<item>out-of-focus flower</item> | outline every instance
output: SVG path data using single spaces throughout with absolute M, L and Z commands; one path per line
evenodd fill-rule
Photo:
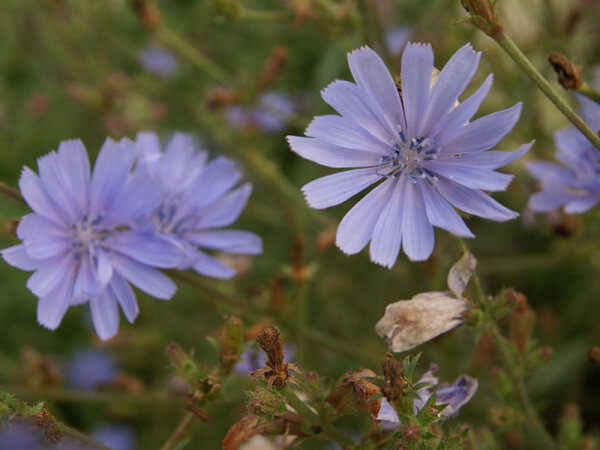
M 248 107 L 240 105 L 233 105 L 227 108 L 225 113 L 227 122 L 232 126 L 239 128 L 243 128 L 256 127 L 265 132 L 274 133 L 282 131 L 288 127 L 286 121 L 293 117 L 295 105 L 290 96 L 284 93 L 270 91 L 262 94 L 255 105 Z
M 469 122 L 490 88 L 492 77 L 488 77 L 479 90 L 456 107 L 456 102 L 477 69 L 480 56 L 468 43 L 457 51 L 443 69 L 432 87 L 433 53 L 431 45 L 408 43 L 402 55 L 401 94 L 383 62 L 375 52 L 366 46 L 348 54 L 349 67 L 357 84 L 336 80 L 321 92 L 323 99 L 341 114 L 315 117 L 305 132 L 307 137 L 289 136 L 288 141 L 292 150 L 305 158 L 329 167 L 353 169 L 314 180 L 302 188 L 309 206 L 320 209 L 340 204 L 369 186 L 380 183 L 348 212 L 338 227 L 336 242 L 339 248 L 348 255 L 358 253 L 370 242 L 370 260 L 387 267 L 393 267 L 401 246 L 410 260 L 425 260 L 431 255 L 434 245 L 433 225 L 442 228 L 458 236 L 474 237 L 453 207 L 471 214 L 497 221 L 506 221 L 519 215 L 495 201 L 486 191 L 505 190 L 513 176 L 494 171 L 522 156 L 533 143 L 523 145 L 515 152 L 487 150 L 497 144 L 514 126 L 520 115 L 521 104 Z
M 261 349 L 255 346 L 252 346 L 246 350 L 241 354 L 240 359 L 236 366 L 236 371 L 244 375 L 248 375 L 252 372 L 264 366 L 264 361 L 266 357 L 266 353 Z M 295 354 L 295 347 L 292 345 L 286 345 L 284 353 L 285 354 L 284 359 L 285 362 L 291 362 Z
M 38 450 L 46 448 L 43 437 L 41 432 L 35 429 L 27 427 L 21 424 L 0 423 L 0 449 Z
M 235 275 L 236 271 L 202 250 L 215 250 L 235 254 L 259 254 L 262 250 L 262 240 L 252 232 L 220 228 L 231 226 L 236 221 L 246 204 L 251 191 L 249 182 L 234 188 L 242 176 L 233 160 L 220 156 L 207 163 L 208 156 L 205 151 L 200 151 L 194 139 L 189 134 L 175 133 L 163 152 L 158 136 L 151 132 L 142 132 L 136 137 L 139 152 L 137 172 L 151 177 L 156 185 L 161 187 L 163 192 L 160 202 L 149 215 L 141 217 L 137 222 L 138 229 L 157 233 L 163 239 L 174 244 L 182 254 L 178 269 L 192 268 L 202 275 L 218 278 L 229 278 Z
M 379 335 L 387 340 L 389 350 L 393 352 L 401 352 L 409 350 L 451 330 L 463 322 L 462 313 L 467 310 L 467 303 L 462 295 L 476 267 L 476 260 L 472 254 L 465 252 L 458 262 L 454 264 L 449 273 L 447 282 L 450 289 L 456 297 L 451 296 L 446 292 L 430 292 L 418 294 L 409 300 L 400 300 L 387 306 L 384 315 L 375 326 L 375 330 Z
M 392 54 L 399 55 L 403 52 L 402 51 L 408 42 L 410 38 L 411 33 L 411 29 L 407 27 L 396 27 L 388 30 L 385 35 L 385 39 L 386 45 L 388 49 Z
M 112 450 L 132 450 L 135 446 L 135 437 L 133 428 L 131 426 L 124 424 L 102 424 L 94 428 L 90 434 L 92 438 Z
M 147 232 L 123 229 L 137 218 L 150 212 L 160 202 L 161 190 L 147 175 L 132 175 L 130 171 L 135 155 L 134 143 L 125 139 L 118 142 L 107 139 L 101 149 L 92 174 L 84 144 L 79 140 L 62 141 L 58 149 L 38 159 L 39 176 L 25 166 L 19 182 L 22 195 L 34 212 L 23 217 L 16 231 L 23 244 L 2 250 L 2 255 L 8 263 L 20 269 L 34 271 L 26 286 L 39 298 L 37 313 L 38 323 L 50 329 L 57 329 L 69 306 L 89 302 L 93 322 L 98 336 L 105 341 L 117 332 L 119 321 L 118 304 L 131 323 L 139 312 L 135 294 L 127 281 L 150 295 L 163 299 L 169 299 L 177 288 L 170 279 L 156 269 L 174 267 L 180 263 L 180 251 L 170 243 Z
M 600 151 L 578 130 L 573 126 L 568 126 L 556 132 L 554 138 L 557 148 L 556 157 L 562 165 L 542 160 L 530 162 L 526 166 L 531 175 L 539 181 L 541 186 L 541 191 L 532 195 L 528 206 L 535 212 L 548 212 L 563 208 L 568 214 L 578 214 L 586 212 L 600 202 Z M 600 130 L 600 105 L 582 96 L 578 96 L 582 104 L 581 113 L 585 121 L 595 130 Z M 600 87 L 600 66 L 596 71 L 596 87 Z
M 97 388 L 114 382 L 118 370 L 117 365 L 111 355 L 99 350 L 89 350 L 84 352 L 80 352 L 72 356 L 66 364 L 66 379 L 70 387 L 82 390 L 93 390 Z
M 176 74 L 178 67 L 178 62 L 176 56 L 169 50 L 159 47 L 153 46 L 149 46 L 140 51 L 139 55 L 140 61 L 145 70 L 165 78 L 171 78 Z
M 478 389 L 478 380 L 467 375 L 463 375 L 456 379 L 453 384 L 445 383 L 439 384 L 439 380 L 434 374 L 437 370 L 437 366 L 432 364 L 427 372 L 421 377 L 417 383 L 428 383 L 428 385 L 420 389 L 416 392 L 419 398 L 416 398 L 413 403 L 413 411 L 415 416 L 429 400 L 434 393 L 436 396 L 436 405 L 447 405 L 441 413 L 439 421 L 457 416 L 460 408 L 470 401 Z M 392 430 L 399 426 L 401 422 L 396 411 L 387 400 L 386 398 L 382 398 L 377 420 L 381 423 L 384 430 Z

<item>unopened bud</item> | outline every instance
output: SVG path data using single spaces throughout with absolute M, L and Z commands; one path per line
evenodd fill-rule
M 494 39 L 503 37 L 503 27 L 500 22 L 495 4 L 497 2 L 490 0 L 461 0 L 462 5 L 467 12 L 469 13 L 470 17 L 468 21 L 475 26 L 480 29 Z
M 242 322 L 237 316 L 229 316 L 231 317 L 222 320 L 222 342 L 218 357 L 220 362 L 226 373 L 228 373 L 233 369 L 239 358 L 244 339 Z
M 191 386 L 196 385 L 197 381 L 200 377 L 198 369 L 195 363 L 179 345 L 175 343 L 170 343 L 165 350 L 165 354 L 167 358 L 171 363 L 179 375 L 183 377 Z
M 249 413 L 258 416 L 270 416 L 280 412 L 283 401 L 280 397 L 270 390 L 260 388 L 251 393 L 246 404 L 246 407 Z
M 382 388 L 383 393 L 390 402 L 392 403 L 399 399 L 403 394 L 404 390 L 408 384 L 403 376 L 403 367 L 402 363 L 394 358 L 391 353 L 388 353 L 382 364 L 382 372 L 385 379 Z

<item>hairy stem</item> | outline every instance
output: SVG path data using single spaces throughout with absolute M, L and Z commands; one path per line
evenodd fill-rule
M 325 434 L 340 445 L 342 449 L 350 448 L 354 448 L 354 443 L 350 437 L 342 433 L 337 429 L 327 420 L 322 418 L 310 409 L 295 393 L 287 384 L 280 389 L 287 402 L 298 414 L 304 418 L 314 427 L 319 427 L 322 431 Z
M 495 320 L 486 319 L 486 329 L 490 335 L 495 347 L 498 352 L 504 368 L 510 380 L 513 391 L 518 402 L 520 403 L 527 427 L 532 436 L 531 442 L 535 442 L 539 447 L 547 450 L 556 449 L 556 444 L 546 429 L 541 420 L 530 399 L 523 380 L 519 366 L 511 350 L 508 342 L 501 332 Z M 470 281 L 471 297 L 472 301 L 485 313 L 488 308 L 488 302 L 482 289 L 478 274 L 474 272 Z M 462 238 L 457 238 L 458 248 L 462 253 L 468 250 Z
M 584 121 L 559 95 L 533 65 L 509 36 L 504 33 L 501 33 L 493 37 L 500 46 L 517 64 L 539 88 L 554 104 L 587 138 L 593 145 L 600 149 L 600 136 L 593 131 Z

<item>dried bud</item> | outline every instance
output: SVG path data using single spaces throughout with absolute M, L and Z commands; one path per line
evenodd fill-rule
M 520 353 L 524 353 L 531 338 L 535 326 L 536 318 L 536 314 L 533 309 L 529 306 L 525 295 L 521 293 L 517 293 L 516 300 L 516 306 L 510 313 L 507 318 L 509 328 L 508 332 L 510 341 L 514 343 Z
M 600 364 L 600 347 L 598 346 L 593 346 L 589 351 L 588 355 L 589 357 L 589 361 L 592 363 L 596 364 Z
M 282 45 L 276 45 L 273 49 L 269 58 L 264 64 L 258 79 L 256 88 L 257 92 L 260 92 L 267 88 L 272 82 L 282 71 L 288 58 L 288 48 Z
M 578 234 L 581 230 L 582 227 L 581 220 L 577 217 L 570 215 L 565 215 L 560 217 L 560 218 L 557 222 L 553 224 L 553 235 L 560 237 L 569 237 Z
M 292 273 L 293 277 L 296 282 L 300 282 L 304 281 L 308 278 L 309 274 L 308 267 L 304 263 L 304 239 L 300 236 L 296 236 L 293 247 L 291 252 L 292 266 Z
M 337 229 L 336 225 L 328 228 L 324 230 L 317 236 L 316 245 L 318 250 L 322 252 L 333 246 L 335 244 Z
M 382 372 L 384 376 L 384 383 L 382 387 L 383 395 L 392 403 L 399 399 L 403 395 L 404 391 L 408 384 L 406 380 L 403 376 L 403 367 L 401 362 L 396 360 L 391 353 L 388 353 L 382 364 Z
M 161 15 L 157 8 L 153 5 L 147 0 L 133 0 L 132 4 L 135 11 L 136 11 L 141 22 L 144 26 L 150 29 L 155 29 L 160 25 L 161 19 Z
M 296 382 L 294 375 L 289 372 L 302 373 L 294 364 L 285 362 L 284 357 L 283 343 L 279 331 L 276 327 L 269 326 L 262 329 L 257 339 L 258 344 L 267 355 L 265 359 L 265 367 L 255 370 L 249 375 L 251 379 L 263 379 L 267 381 L 270 386 L 281 386 L 287 382 Z
M 495 39 L 503 37 L 503 27 L 499 19 L 497 10 L 495 5 L 495 1 L 489 0 L 461 0 L 462 5 L 469 14 L 470 16 L 468 22 L 480 29 L 491 37 Z
M 582 80 L 580 74 L 581 66 L 575 64 L 570 61 L 563 55 L 557 52 L 553 52 L 548 55 L 548 60 L 552 66 L 553 70 L 557 73 L 559 83 L 567 90 L 576 90 L 582 86 Z
M 284 289 L 286 277 L 282 274 L 278 272 L 271 280 L 269 284 L 270 290 L 270 305 L 273 309 L 278 311 L 282 310 L 286 303 L 285 289 Z
M 328 402 L 338 405 L 338 411 L 340 411 L 350 404 L 357 404 L 361 407 L 366 407 L 374 418 L 377 417 L 381 403 L 381 399 L 372 400 L 367 402 L 369 398 L 382 392 L 378 386 L 364 378 L 376 377 L 376 373 L 369 369 L 363 369 L 359 371 L 349 371 L 341 377 L 340 382 L 328 399 Z
M 444 333 L 461 324 L 463 320 L 461 314 L 467 310 L 466 300 L 454 298 L 443 292 L 429 292 L 416 295 L 410 300 L 401 300 L 387 306 L 384 316 L 376 325 L 376 332 L 382 337 L 387 339 L 389 349 L 393 352 L 401 352 L 411 349 Z

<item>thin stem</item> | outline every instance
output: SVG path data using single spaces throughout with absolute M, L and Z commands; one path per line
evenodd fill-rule
M 191 426 L 194 422 L 196 418 L 195 414 L 188 412 L 182 421 L 175 430 L 165 443 L 160 447 L 160 450 L 170 450 L 174 449 L 181 439 L 182 439 L 186 436 Z
M 548 450 L 556 448 L 556 444 L 547 431 L 531 402 L 522 377 L 521 372 L 512 352 L 506 339 L 501 333 L 495 320 L 486 320 L 486 328 L 489 333 L 502 361 L 505 370 L 509 378 L 517 400 L 520 404 L 526 423 L 535 438 L 530 441 L 538 443 L 539 447 Z M 474 272 L 471 279 L 470 286 L 473 301 L 482 311 L 486 311 L 488 306 L 488 302 L 482 289 L 478 274 Z M 462 252 L 467 251 L 467 247 L 462 238 L 457 238 L 458 249 Z
M 4 195 L 14 200 L 23 204 L 27 205 L 26 201 L 24 199 L 19 191 L 6 183 L 2 181 L 0 181 L 0 194 Z
M 595 102 L 600 104 L 600 92 L 598 92 L 595 88 L 584 81 L 583 81 L 582 85 L 577 89 L 577 91 L 591 100 Z
M 198 68 L 212 78 L 213 80 L 221 83 L 224 82 L 235 84 L 235 78 L 209 58 L 200 52 L 166 25 L 163 24 L 158 28 L 157 33 L 158 38 L 166 45 L 178 53 L 192 63 Z
M 243 20 L 260 21 L 279 21 L 288 18 L 291 14 L 287 11 L 274 11 L 262 10 L 246 9 L 242 9 L 239 14 L 239 19 Z
M 281 389 L 281 391 L 289 405 L 301 416 L 314 426 L 320 427 L 326 435 L 339 444 L 343 448 L 354 448 L 354 443 L 350 437 L 342 433 L 337 429 L 327 420 L 323 419 L 309 408 L 295 393 L 286 383 Z
M 559 95 L 533 65 L 509 36 L 504 33 L 501 33 L 493 37 L 500 46 L 517 64 L 566 117 L 586 136 L 593 145 L 600 149 L 600 138 L 583 120 Z

